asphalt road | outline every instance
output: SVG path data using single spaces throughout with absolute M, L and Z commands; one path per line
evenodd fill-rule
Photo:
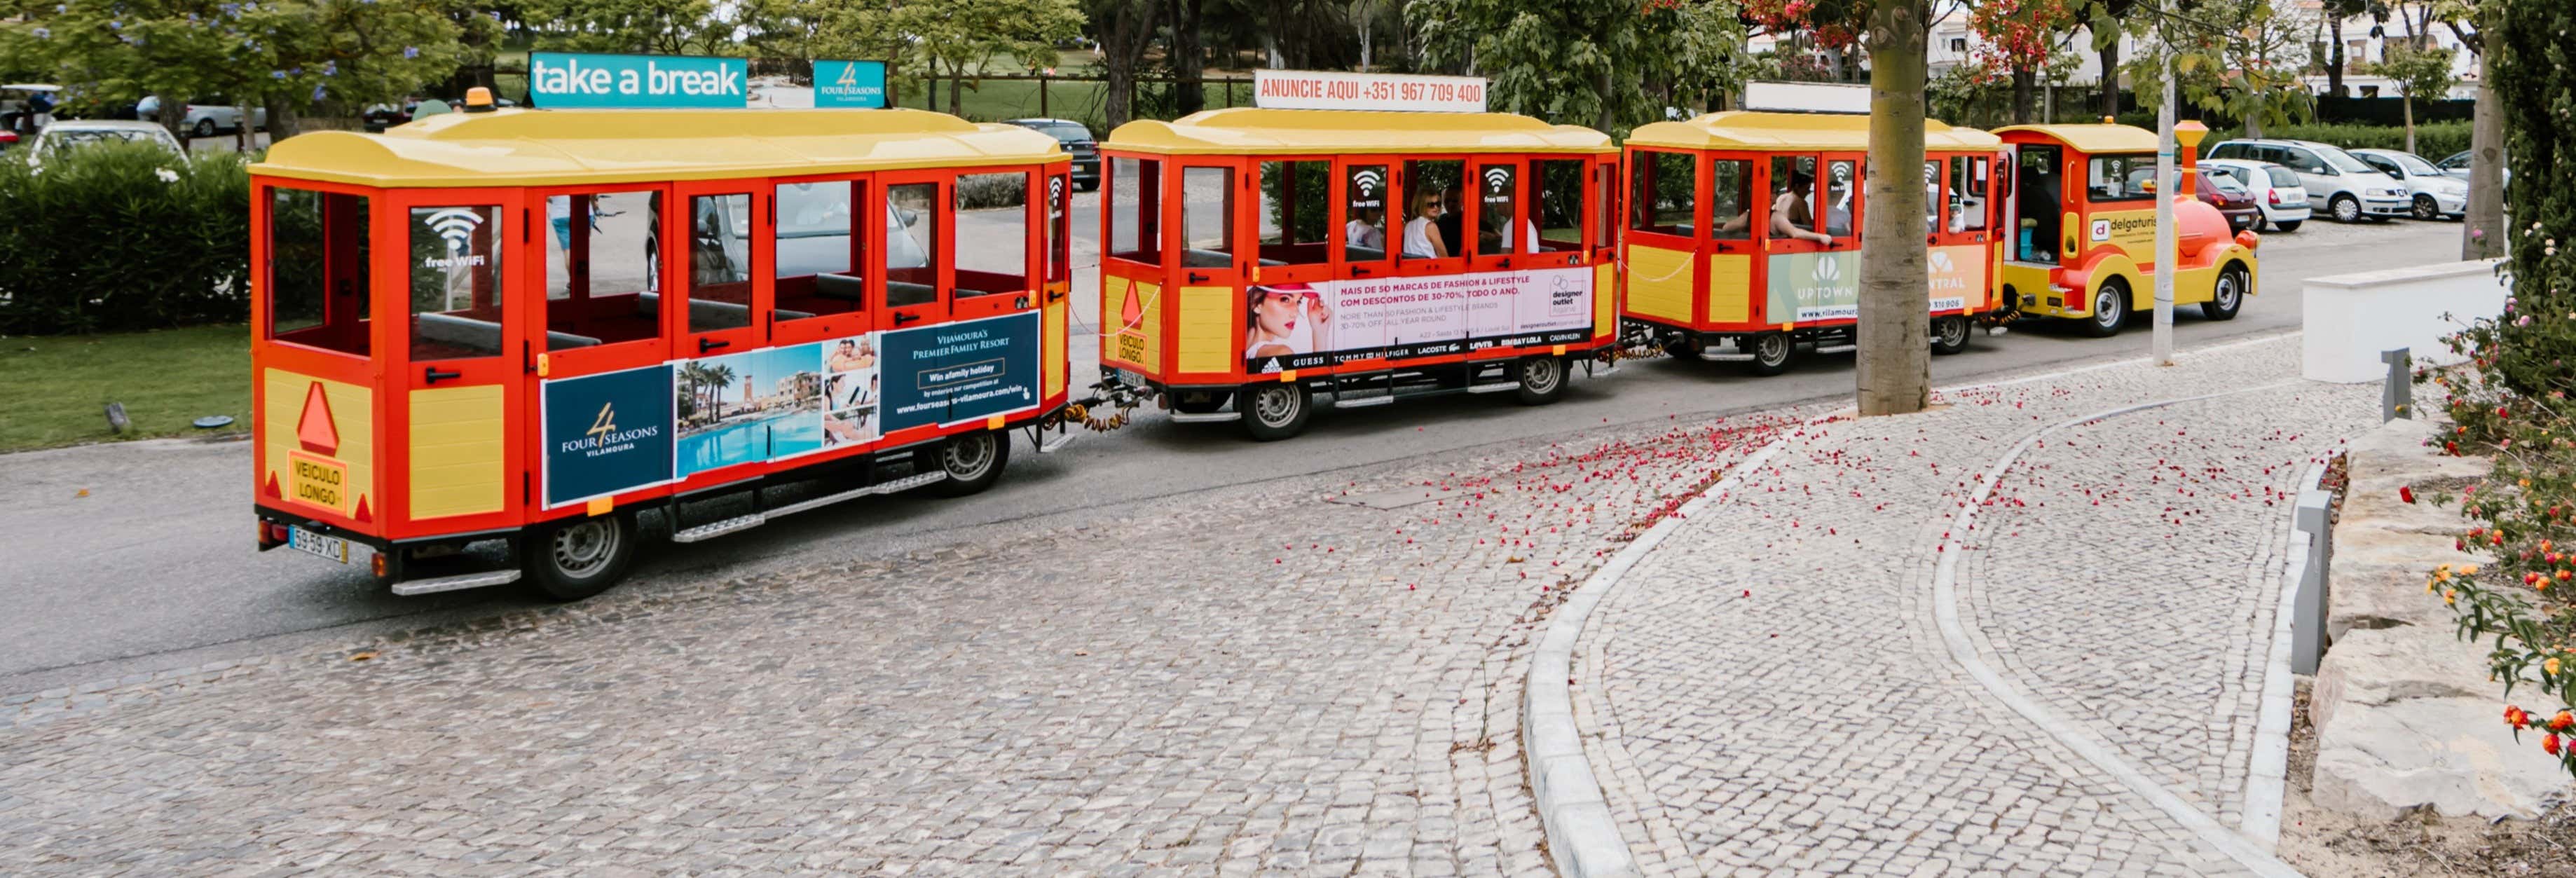
M 384 632 L 478 618 L 532 603 L 509 588 L 398 599 L 351 568 L 284 551 L 257 553 L 253 545 L 249 444 L 167 441 L 116 444 L 0 456 L 0 559 L 0 695 L 295 649 L 334 646 Z M 1033 524 L 1097 522 L 1108 539 L 1122 517 L 1153 514 L 1155 498 L 1382 463 L 1424 454 L 1525 440 L 1573 441 L 1602 426 L 1718 414 L 1851 394 L 1850 356 L 1807 357 L 1787 375 L 1757 379 L 1725 365 L 1663 359 L 1632 363 L 1607 379 L 1575 381 L 1558 405 L 1529 409 L 1492 396 L 1435 398 L 1381 408 L 1320 412 L 1310 434 L 1286 443 L 1252 444 L 1235 424 L 1179 425 L 1148 411 L 1124 431 L 1086 437 L 1058 454 L 1040 456 L 1020 443 L 1002 482 L 986 494 L 950 502 L 900 497 L 833 506 L 702 544 L 650 544 L 625 590 L 649 591 L 701 578 L 890 553 L 961 540 L 999 539 Z M 2307 278 L 2456 259 L 2459 225 L 2403 222 L 2350 228 L 2319 222 L 2265 239 L 2258 291 L 2235 322 L 2209 323 L 2190 308 L 2175 321 L 2182 348 L 2299 328 L 2301 284 Z M 1977 337 L 1969 353 L 1933 359 L 1935 383 L 1959 383 L 1981 375 L 2144 355 L 2150 336 L 2142 324 L 2113 339 L 2091 340 L 2062 329 L 2025 324 L 2007 337 Z M 1085 337 L 1097 299 L 1088 269 L 1079 271 L 1076 373 L 1088 373 L 1096 351 Z M 1094 235 L 1091 210 L 1078 210 L 1078 243 Z

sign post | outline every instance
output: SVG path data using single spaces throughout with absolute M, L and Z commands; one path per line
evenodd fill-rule
M 1486 112 L 1485 79 L 1478 77 L 1403 75 L 1397 74 L 1256 69 L 1254 106 L 1267 109 L 1302 109 L 1474 113 Z
M 882 61 L 854 60 L 814 60 L 812 64 L 812 77 L 814 85 L 814 106 L 818 108 L 858 108 L 875 109 L 887 107 L 886 64 Z
M 529 57 L 530 104 L 549 109 L 619 108 L 624 109 L 717 108 L 741 109 L 747 106 L 748 61 L 742 58 L 533 52 Z

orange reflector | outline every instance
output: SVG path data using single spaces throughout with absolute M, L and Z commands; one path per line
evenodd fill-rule
M 1297 373 L 1296 370 L 1283 370 L 1280 374 L 1279 380 L 1284 383 L 1289 382 L 1295 382 Z
M 383 578 L 388 575 L 386 555 L 380 552 L 373 555 L 371 561 L 372 574 L 376 577 Z
M 590 516 L 594 517 L 609 514 L 613 509 L 613 497 L 600 497 L 588 501 L 586 512 Z
M 989 416 L 986 422 L 987 429 L 992 430 L 1000 430 L 1004 428 L 1005 422 L 1003 416 L 999 415 Z

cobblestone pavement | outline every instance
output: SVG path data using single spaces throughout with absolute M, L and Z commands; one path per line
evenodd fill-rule
M 1709 505 L 1630 573 L 1590 622 L 1578 653 L 1578 723 L 1627 842 L 1648 874 L 1839 872 L 1859 874 L 2223 874 L 2243 868 L 2212 843 L 1982 688 L 1952 656 L 1936 624 L 1934 577 L 1952 521 L 1990 467 L 2021 439 L 2055 424 L 2125 405 L 2247 388 L 2251 391 L 2070 426 L 2038 439 L 1982 506 L 1958 567 L 1958 615 L 1981 661 L 2080 734 L 2228 828 L 2239 826 L 2294 487 L 2305 466 L 2345 436 L 2375 424 L 2377 387 L 2271 382 L 2298 372 L 2295 338 L 2188 356 L 2176 367 L 2125 366 L 1947 395 L 1945 409 L 1903 418 L 1838 421 L 1800 432 L 1722 502 Z
M 1078 529 L 996 524 L 942 550 L 723 581 L 651 596 L 621 595 L 317 653 L 198 668 L 0 699 L 0 827 L 0 859 L 10 872 L 57 874 L 261 873 L 298 867 L 385 874 L 846 871 L 918 874 L 1544 874 L 1549 868 L 1520 764 L 1518 703 L 1532 626 L 1599 560 L 1795 414 L 1589 435 L 1580 446 L 1523 443 L 1141 505 L 1123 525 Z

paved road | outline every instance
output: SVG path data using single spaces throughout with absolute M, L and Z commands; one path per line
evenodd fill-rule
M 398 600 L 355 571 L 251 547 L 247 445 L 166 442 L 65 449 L 0 457 L 0 494 L 17 500 L 0 511 L 0 607 L 0 694 L 101 679 L 503 613 L 530 605 L 513 592 L 487 590 Z M 1007 530 L 1066 522 L 1113 521 L 1167 498 L 1483 445 L 1843 395 L 1851 388 L 1848 357 L 1809 358 L 1787 375 L 1758 380 L 1708 363 L 1638 362 L 1608 380 L 1575 382 L 1560 404 L 1532 410 L 1489 398 L 1453 398 L 1321 415 L 1312 434 L 1287 444 L 1249 444 L 1232 425 L 1175 425 L 1151 413 L 1120 433 L 1089 437 L 1055 456 L 1019 455 L 994 491 L 962 502 L 900 499 L 821 510 L 710 543 L 650 549 L 625 589 L 649 593 L 704 580 L 991 537 L 984 525 Z M 2260 289 L 2238 320 L 2220 325 L 2187 314 L 2176 321 L 2184 345 L 2297 327 L 2300 283 L 2309 277 L 2448 260 L 2456 252 L 2457 224 L 2315 225 L 2267 240 Z M 2148 336 L 2140 328 L 2113 340 L 2093 340 L 2042 327 L 1977 341 L 1970 353 L 1934 360 L 1936 380 L 2142 353 Z M 1080 303 L 1097 303 L 1088 271 L 1080 271 Z M 1094 353 L 1077 342 L 1077 371 Z

